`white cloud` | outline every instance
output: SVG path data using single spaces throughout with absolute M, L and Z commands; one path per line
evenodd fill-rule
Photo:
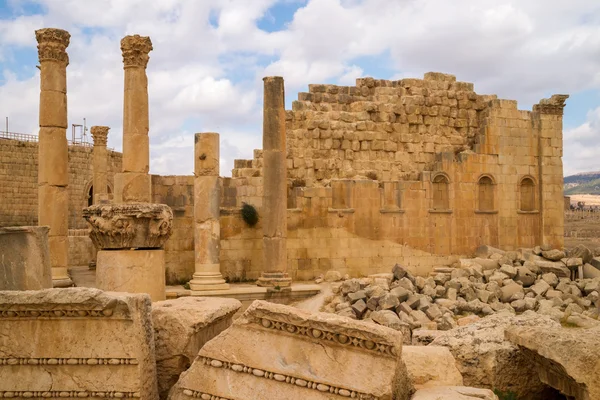
M 84 116 L 90 124 L 110 125 L 109 146 L 121 148 L 123 71 L 119 43 L 123 35 L 137 33 L 151 36 L 154 47 L 148 68 L 150 101 L 152 173 L 191 173 L 194 131 L 219 131 L 222 139 L 222 174 L 228 174 L 235 158 L 252 158 L 252 148 L 261 147 L 262 76 L 284 75 L 288 98 L 296 98 L 296 91 L 306 91 L 308 83 L 334 83 L 350 85 L 362 74 L 372 75 L 379 61 L 395 77 L 421 77 L 427 70 L 456 74 L 458 79 L 474 82 L 479 93 L 498 93 L 500 97 L 517 99 L 523 109 L 552 93 L 571 93 L 600 87 L 600 11 L 592 0 L 559 0 L 464 0 L 456 3 L 443 0 L 312 0 L 295 2 L 300 6 L 290 22 L 277 32 L 262 31 L 256 24 L 262 17 L 278 18 L 270 9 L 278 0 L 98 0 L 93 2 L 77 0 L 36 0 L 45 10 L 45 14 L 0 21 L 0 61 L 12 57 L 15 48 L 35 48 L 34 30 L 46 26 L 54 26 L 69 30 L 72 35 L 68 79 L 70 123 L 81 123 Z M 4 70 L 5 82 L 1 87 L 0 106 L 10 117 L 13 131 L 36 132 L 39 95 L 39 76 L 18 80 L 14 72 Z M 565 164 L 577 163 L 586 149 L 581 136 L 598 134 L 595 114 L 590 114 L 590 122 L 565 133 Z
M 600 153 L 600 106 L 588 113 L 586 122 L 575 128 L 564 131 L 565 150 L 563 159 L 564 171 L 565 176 L 571 175 L 580 172 L 596 171 L 600 170 L 600 161 L 598 157 Z

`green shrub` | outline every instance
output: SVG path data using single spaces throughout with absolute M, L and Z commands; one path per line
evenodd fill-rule
M 244 221 L 251 227 L 255 226 L 258 222 L 259 218 L 258 213 L 255 207 L 249 204 L 245 203 L 244 202 L 241 210 L 241 214 Z

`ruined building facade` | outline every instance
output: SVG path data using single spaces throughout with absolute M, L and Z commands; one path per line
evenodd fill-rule
M 438 73 L 426 73 L 424 78 L 389 81 L 366 78 L 357 80 L 356 86 L 310 85 L 308 93 L 301 93 L 286 114 L 288 196 L 287 201 L 287 246 L 288 272 L 293 280 L 311 279 L 331 269 L 355 276 L 386 271 L 395 263 L 402 263 L 416 273 L 425 274 L 434 266 L 452 263 L 451 255 L 471 255 L 478 245 L 489 244 L 506 250 L 546 243 L 558 248 L 563 246 L 562 145 L 562 115 L 566 96 L 556 95 L 541 101 L 530 111 L 517 110 L 517 102 L 475 93 L 472 83 L 458 82 L 454 76 Z M 236 160 L 231 178 L 222 178 L 220 263 L 222 275 L 231 281 L 257 279 L 263 270 L 263 234 L 261 218 L 256 226 L 247 226 L 239 210 L 244 203 L 254 205 L 261 217 L 264 191 L 262 150 L 255 150 L 253 160 Z M 165 248 L 167 283 L 182 283 L 190 280 L 194 272 L 194 177 L 151 175 L 151 202 L 168 204 L 174 212 L 173 233 Z M 31 175 L 15 181 L 14 174 L 5 170 L 0 187 L 5 188 L 31 181 L 30 188 L 2 196 L 2 221 L 2 226 L 35 224 L 36 196 L 35 180 L 36 168 L 32 165 L 28 173 L 24 168 L 19 174 Z M 73 148 L 70 152 L 70 228 L 85 227 L 80 210 L 88 204 L 92 159 L 85 151 L 87 167 L 74 166 L 78 152 Z M 34 144 L 10 143 L 11 148 L 2 153 L 3 157 L 17 157 L 27 164 L 35 164 L 34 148 L 30 157 L 21 156 Z M 120 155 L 110 152 L 108 173 L 109 191 L 121 164 Z M 15 197 L 30 193 L 26 206 Z M 18 168 L 2 162 L 2 169 Z

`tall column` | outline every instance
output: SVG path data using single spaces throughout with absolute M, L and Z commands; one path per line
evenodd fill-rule
M 220 207 L 221 193 L 219 179 L 219 166 L 220 154 L 218 133 L 196 133 L 195 138 L 195 152 L 194 207 L 195 268 L 195 272 L 189 285 L 193 295 L 202 295 L 202 291 L 211 290 L 228 289 L 229 285 L 225 281 L 220 272 Z
M 93 154 L 93 204 L 109 203 L 107 184 L 108 186 L 107 172 L 108 168 L 107 149 L 107 136 L 110 128 L 106 126 L 91 126 L 91 133 L 94 141 Z
M 59 29 L 47 28 L 36 31 L 41 75 L 41 84 L 39 118 L 38 196 L 38 225 L 49 226 L 49 244 L 53 286 L 58 287 L 72 286 L 72 282 L 67 272 L 68 255 L 68 145 L 66 136 L 67 122 L 67 101 L 66 70 L 69 60 L 66 51 L 70 41 L 70 33 Z
M 146 69 L 149 59 L 149 53 L 152 49 L 152 44 L 150 38 L 137 35 L 125 36 L 121 41 L 121 45 L 124 67 L 124 101 L 123 124 L 123 151 L 122 172 L 115 177 L 115 203 L 151 202 L 151 179 L 149 173 L 149 119 L 148 84 Z
M 264 191 L 262 217 L 263 225 L 263 271 L 257 282 L 258 286 L 275 287 L 285 287 L 291 285 L 291 280 L 287 273 L 287 250 L 286 246 L 287 228 L 287 185 L 286 152 L 285 109 L 284 82 L 282 77 L 264 77 L 263 135 L 263 173 Z

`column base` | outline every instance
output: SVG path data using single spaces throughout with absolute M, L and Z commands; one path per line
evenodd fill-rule
M 52 279 L 52 287 L 55 288 L 65 288 L 74 286 L 74 282 L 69 278 L 66 278 L 62 279 Z
M 292 281 L 287 272 L 263 272 L 256 282 L 257 285 L 263 287 L 274 287 L 272 288 L 278 287 L 282 288 L 283 287 L 287 287 L 291 286 Z
M 67 268 L 63 267 L 53 267 L 51 272 L 52 276 L 52 287 L 57 288 L 61 288 L 70 287 L 74 286 L 74 284 L 67 272 Z
M 225 281 L 220 273 L 195 273 L 192 280 L 189 283 L 191 295 L 202 295 L 201 291 L 220 290 L 226 290 L 230 288 L 229 284 Z

